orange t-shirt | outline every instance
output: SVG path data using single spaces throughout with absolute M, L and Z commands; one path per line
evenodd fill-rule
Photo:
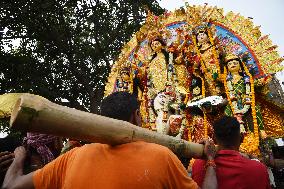
M 54 189 L 61 188 L 68 189 L 72 188 L 77 189 L 89 189 L 93 188 L 100 189 L 124 189 L 128 188 L 139 189 L 151 189 L 149 188 L 161 189 L 165 188 L 170 189 L 175 189 L 198 188 L 197 184 L 189 177 L 184 167 L 175 155 L 167 148 L 156 144 L 155 144 L 140 141 L 116 146 L 111 146 L 104 144 L 100 144 L 96 143 L 73 149 L 65 154 L 61 155 L 55 160 L 48 164 L 43 168 L 36 171 L 33 176 L 33 182 L 36 189 L 45 189 L 50 188 Z

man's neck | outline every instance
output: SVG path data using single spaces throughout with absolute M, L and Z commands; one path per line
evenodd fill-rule
M 218 146 L 218 150 L 230 150 L 239 151 L 239 147 L 235 146 L 228 147 L 220 145 Z

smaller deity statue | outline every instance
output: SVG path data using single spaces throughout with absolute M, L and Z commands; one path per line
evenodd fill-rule
M 170 115 L 169 109 L 169 105 L 173 100 L 173 98 L 170 93 L 164 92 L 160 92 L 162 93 L 158 93 L 158 94 L 154 100 L 154 109 L 156 113 L 156 119 L 155 124 L 157 132 L 163 134 L 168 134 L 169 132 L 169 126 L 167 123 L 168 119 Z
M 207 120 L 207 115 L 206 117 L 207 112 L 203 112 L 202 108 L 197 106 L 192 106 L 194 107 L 190 107 L 189 112 L 190 112 L 189 129 L 188 138 L 190 141 L 197 142 L 204 138 L 208 136 L 212 137 L 213 131 L 212 125 Z M 191 87 L 191 91 L 192 97 L 189 101 L 188 104 L 199 101 L 205 97 L 204 93 L 205 88 L 203 87 L 204 83 L 200 77 L 194 76 L 192 80 Z
M 255 102 L 254 85 L 254 81 L 251 75 L 248 70 L 239 57 L 233 54 L 229 54 L 225 57 L 225 61 L 224 74 L 226 75 L 226 79 L 224 79 L 224 83 L 228 101 L 229 103 L 226 108 L 225 113 L 230 116 L 235 116 L 241 124 L 241 132 L 245 134 L 244 142 L 241 147 L 241 150 L 250 153 L 257 153 L 258 149 L 259 141 L 259 132 L 262 139 L 267 135 L 264 130 L 263 119 L 262 115 L 260 111 L 260 106 Z
M 182 137 L 182 133 L 180 131 L 182 124 L 183 116 L 181 115 L 170 115 L 169 120 L 168 118 L 167 126 L 169 129 L 168 134 L 172 136 L 177 136 L 175 137 L 180 138 Z
M 131 77 L 130 68 L 125 66 L 126 67 L 122 67 L 121 71 L 120 69 L 119 77 L 117 79 L 117 91 L 121 91 L 132 92 L 133 88 L 133 82 Z
M 260 111 L 259 106 L 251 102 L 255 101 L 254 96 L 254 82 L 252 77 L 245 66 L 239 58 L 238 56 L 232 54 L 226 56 L 225 61 L 226 67 L 224 68 L 226 73 L 226 89 L 227 97 L 230 103 L 227 108 L 226 111 L 227 114 L 236 116 L 239 121 L 244 127 L 242 128 L 242 132 L 250 131 L 254 131 L 253 119 L 256 119 L 259 130 L 264 130 L 262 118 Z M 252 111 L 255 111 L 255 118 L 252 118 Z

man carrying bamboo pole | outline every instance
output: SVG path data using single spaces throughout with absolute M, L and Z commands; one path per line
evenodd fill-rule
M 7 173 L 4 181 L 3 188 L 38 188 L 43 189 L 52 188 L 101 188 L 108 189 L 131 188 L 141 189 L 144 188 L 167 188 L 171 189 L 198 188 L 197 184 L 189 177 L 184 167 L 178 159 L 168 148 L 156 144 L 139 141 L 135 142 L 113 146 L 95 143 L 86 145 L 82 147 L 73 149 L 45 166 L 45 167 L 27 175 L 23 175 L 23 164 L 26 153 L 24 148 L 20 147 L 15 150 L 15 158 Z M 101 106 L 101 115 L 127 121 L 138 126 L 142 125 L 139 110 L 139 105 L 134 95 L 124 92 L 119 92 L 112 94 L 104 99 Z M 209 163 L 202 188 L 217 188 L 217 180 L 214 167 Z M 205 145 L 204 152 L 211 163 L 215 155 L 215 149 L 211 142 L 207 141 Z
M 218 146 L 219 151 L 218 152 L 215 161 L 218 168 L 216 172 L 217 172 L 219 189 L 238 188 L 261 189 L 270 189 L 269 178 L 267 170 L 264 164 L 254 160 L 251 160 L 247 158 L 242 156 L 239 152 L 239 148 L 242 141 L 242 137 L 240 133 L 240 125 L 236 118 L 232 117 L 224 116 L 213 124 L 214 131 L 214 135 L 216 139 Z M 195 181 L 201 186 L 206 173 L 207 172 L 204 168 L 206 164 L 206 161 L 197 159 L 194 163 L 192 167 L 192 176 Z

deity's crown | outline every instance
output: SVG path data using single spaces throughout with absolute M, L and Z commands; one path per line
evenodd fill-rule
M 240 60 L 240 58 L 236 55 L 232 53 L 228 53 L 230 54 L 226 54 L 225 59 L 225 63 L 227 63 L 231 60 L 236 60 L 234 59 Z
M 211 23 L 212 19 L 210 16 L 210 11 L 212 10 L 207 10 L 199 6 L 198 7 L 194 6 L 187 6 L 187 11 L 186 9 L 187 14 L 186 21 L 188 25 L 188 29 L 192 31 L 195 35 L 199 33 L 203 33 L 207 31 L 209 29 L 209 25 L 207 24 Z
M 147 36 L 147 32 L 146 32 L 141 29 L 137 32 L 136 32 L 135 36 L 136 34 L 136 38 L 138 42 L 142 42 L 145 38 Z
M 208 28 L 208 24 L 203 24 L 199 26 L 198 26 L 193 29 L 193 33 L 196 35 L 200 33 L 205 33 L 206 32 Z
M 125 73 L 129 74 L 130 70 L 130 68 L 127 64 L 123 64 L 121 67 L 120 72 L 120 74 Z
M 163 40 L 162 34 L 163 30 L 161 29 L 154 29 L 156 30 L 149 31 L 147 38 L 150 40 L 148 41 L 153 41 L 159 39 L 159 40 Z

